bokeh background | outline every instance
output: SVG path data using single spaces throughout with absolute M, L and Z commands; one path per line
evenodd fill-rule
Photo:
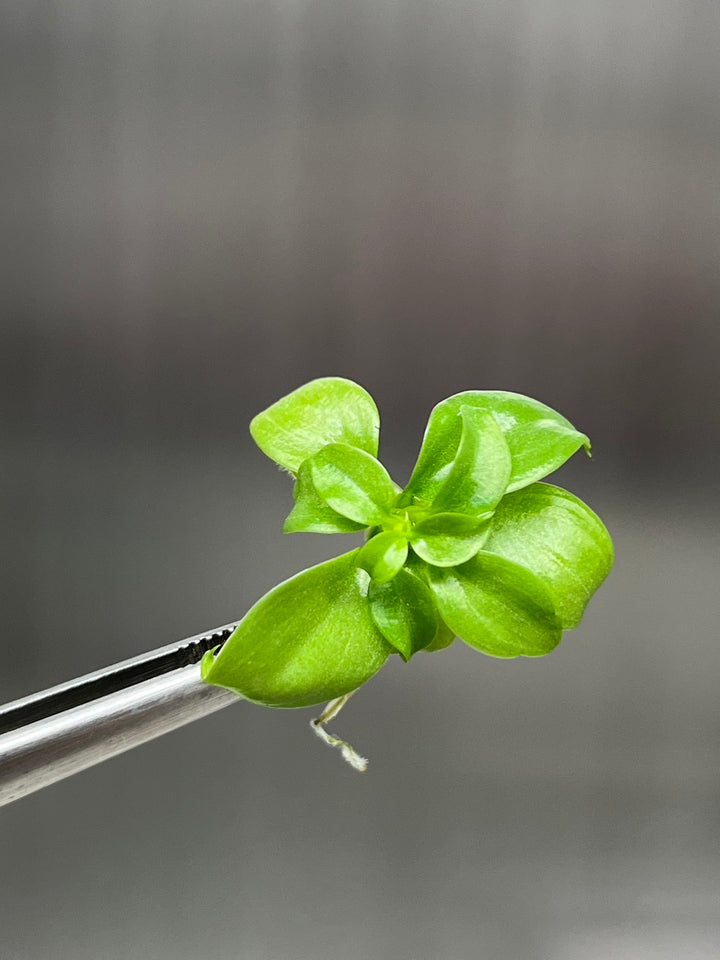
M 4 960 L 331 960 L 715 960 L 720 954 L 720 669 L 717 474 L 720 436 L 717 373 L 720 339 L 720 13 L 716 0 L 235 0 L 5 0 L 0 15 L 0 93 L 3 121 L 0 448 L 3 647 L 0 702 L 239 617 L 271 584 L 350 545 L 353 539 L 281 536 L 291 485 L 252 445 L 246 429 L 251 415 L 309 378 L 336 373 L 356 379 L 376 396 L 383 420 L 381 453 L 399 482 L 408 477 L 430 406 L 462 388 L 503 388 L 531 394 L 558 408 L 594 439 L 595 458 L 574 460 L 557 478 L 597 508 L 617 540 L 617 568 L 574 633 L 547 660 L 499 662 L 457 644 L 441 655 L 388 665 L 336 724 L 373 762 L 361 778 L 310 736 L 308 711 L 269 711 L 243 703 L 0 810 L 0 954 Z

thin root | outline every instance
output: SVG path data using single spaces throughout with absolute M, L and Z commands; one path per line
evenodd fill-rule
M 356 771 L 363 772 L 367 770 L 368 760 L 357 753 L 351 744 L 332 735 L 326 730 L 325 725 L 336 716 L 351 697 L 352 692 L 329 702 L 319 717 L 311 721 L 310 725 L 316 735 L 329 746 L 340 750 L 342 756 Z

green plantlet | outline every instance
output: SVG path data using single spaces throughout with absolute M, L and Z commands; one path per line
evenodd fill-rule
M 356 689 L 372 677 L 395 652 L 406 661 L 419 651 L 432 652 L 448 647 L 456 636 L 482 653 L 501 658 L 545 656 L 560 642 L 563 630 L 576 627 L 590 598 L 611 570 L 614 548 L 605 526 L 590 508 L 565 490 L 540 481 L 583 447 L 590 452 L 590 441 L 554 410 L 530 398 L 503 391 L 465 391 L 440 402 L 432 411 L 415 468 L 405 489 L 395 483 L 378 459 L 379 416 L 374 401 L 361 386 L 343 378 L 321 378 L 294 390 L 253 419 L 249 430 L 261 450 L 295 477 L 294 505 L 284 524 L 284 532 L 346 533 L 367 530 L 365 545 L 300 573 L 271 590 L 252 607 L 223 646 L 202 659 L 203 680 L 231 689 L 250 701 L 272 707 L 303 707 L 331 701 L 312 727 L 360 770 L 366 764 L 347 743 L 329 735 L 323 728 Z

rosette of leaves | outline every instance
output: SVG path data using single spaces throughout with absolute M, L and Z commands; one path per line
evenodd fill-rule
M 418 652 L 445 649 L 456 637 L 485 654 L 503 658 L 543 656 L 559 644 L 563 630 L 577 626 L 588 601 L 610 570 L 614 553 L 608 531 L 593 511 L 569 492 L 541 480 L 583 447 L 590 452 L 589 439 L 548 406 L 518 394 L 499 391 L 465 391 L 443 401 L 433 408 L 410 482 L 401 489 L 378 459 L 379 415 L 372 397 L 360 386 L 343 378 L 322 378 L 300 387 L 254 418 L 249 429 L 260 449 L 295 478 L 294 505 L 284 524 L 284 532 L 347 533 L 366 530 L 365 545 L 302 572 L 271 590 L 251 608 L 222 648 L 205 656 L 202 667 L 205 681 L 230 688 L 249 700 L 273 707 L 304 707 L 347 695 L 371 678 L 394 652 L 407 661 Z

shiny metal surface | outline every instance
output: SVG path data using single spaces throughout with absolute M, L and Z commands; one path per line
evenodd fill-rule
M 0 736 L 0 807 L 102 761 L 119 754 L 237 701 L 238 697 L 229 691 L 203 684 L 200 678 L 200 666 L 195 664 L 137 684 L 131 687 Z
M 127 688 L 141 682 L 199 662 L 206 651 L 219 646 L 226 640 L 237 624 L 233 622 L 176 642 L 166 645 L 21 698 L 0 706 L 0 735 Z

